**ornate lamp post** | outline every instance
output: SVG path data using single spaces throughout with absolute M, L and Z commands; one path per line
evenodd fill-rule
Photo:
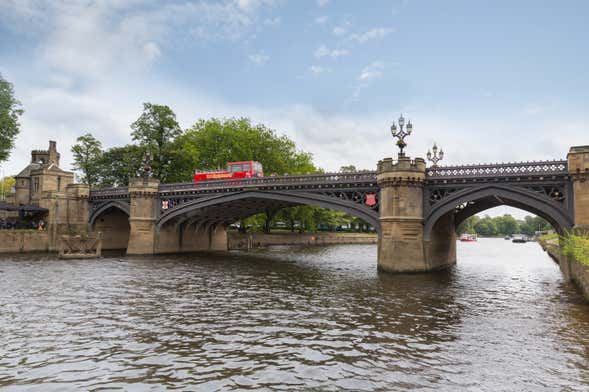
M 405 157 L 403 150 L 407 145 L 403 138 L 409 136 L 412 132 L 412 125 L 409 120 L 405 128 L 405 118 L 401 115 L 398 120 L 399 127 L 393 122 L 391 129 L 392 136 L 398 138 L 396 145 L 400 148 L 399 157 Z
M 431 167 L 436 167 L 438 162 L 443 159 L 444 155 L 444 153 L 442 149 L 440 149 L 438 154 L 438 148 L 436 144 L 434 143 L 432 150 L 432 151 L 428 150 L 427 155 L 427 159 L 432 162 L 433 162 L 433 166 Z M 432 153 L 433 150 L 433 155 Z

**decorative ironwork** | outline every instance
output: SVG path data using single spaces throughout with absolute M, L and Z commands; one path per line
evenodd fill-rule
M 399 128 L 397 128 L 396 124 L 393 122 L 391 129 L 392 136 L 398 139 L 396 143 L 400 150 L 399 157 L 405 156 L 403 149 L 408 145 L 404 140 L 407 136 L 411 135 L 412 131 L 412 125 L 409 120 L 405 128 L 405 118 L 401 115 L 398 120 Z
M 153 171 L 151 165 L 152 159 L 151 154 L 149 151 L 145 151 L 142 161 L 142 165 L 137 174 L 137 176 L 143 178 L 145 184 L 147 184 L 149 178 L 153 176 Z
M 503 177 L 545 175 L 568 175 L 567 166 L 567 161 L 563 160 L 557 161 L 557 160 L 552 161 L 525 162 L 515 163 L 485 164 L 477 165 L 434 167 L 428 168 L 426 173 L 429 179 L 466 178 Z
M 438 154 L 438 148 L 436 144 L 434 143 L 432 150 L 432 151 L 428 150 L 427 155 L 427 159 L 433 163 L 433 164 L 432 168 L 436 168 L 439 161 L 443 159 L 444 155 L 444 153 L 442 149 L 440 149 Z M 432 153 L 433 150 L 433 155 Z

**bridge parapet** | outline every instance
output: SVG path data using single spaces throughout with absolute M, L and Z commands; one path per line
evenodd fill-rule
M 129 191 L 128 187 L 113 187 L 109 188 L 94 189 L 90 191 L 90 196 L 89 196 L 91 200 L 102 199 L 118 198 L 122 198 L 129 197 Z
M 426 174 L 428 179 L 440 179 L 473 178 L 511 177 L 532 176 L 561 175 L 568 175 L 567 160 L 554 160 L 552 161 L 535 161 L 527 162 L 505 163 L 481 164 L 470 165 L 448 166 L 431 167 L 427 169 Z
M 267 187 L 311 186 L 320 188 L 324 186 L 329 187 L 336 185 L 363 183 L 372 183 L 376 184 L 376 172 L 370 171 L 364 172 L 342 173 L 331 173 L 299 175 L 274 176 L 255 178 L 216 180 L 200 182 L 193 182 L 169 184 L 161 184 L 159 188 L 160 193 L 165 193 L 189 191 L 203 191 L 221 189 L 233 189 L 237 188 L 241 189 Z

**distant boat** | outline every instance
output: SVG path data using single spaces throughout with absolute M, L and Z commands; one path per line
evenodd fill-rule
M 475 242 L 477 241 L 477 237 L 476 234 L 465 234 L 467 233 L 460 235 L 459 240 L 462 242 Z
M 513 236 L 512 242 L 515 243 L 526 243 L 527 241 L 527 237 L 523 235 L 519 234 L 517 234 Z

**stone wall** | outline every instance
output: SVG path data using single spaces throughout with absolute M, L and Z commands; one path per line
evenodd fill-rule
M 378 239 L 377 234 L 367 233 L 273 233 L 269 234 L 259 233 L 244 234 L 232 231 L 227 234 L 228 249 L 247 249 L 248 245 L 248 237 L 252 247 L 260 247 L 274 245 L 320 245 L 343 244 L 377 244 Z
M 54 250 L 50 248 L 50 234 L 46 231 L 10 230 L 0 230 L 0 253 L 14 253 L 37 252 L 46 252 Z
M 570 259 L 563 255 L 557 240 L 547 241 L 539 240 L 539 242 L 542 247 L 559 265 L 565 279 L 572 281 L 579 287 L 585 297 L 589 302 L 589 267 L 573 259 Z

